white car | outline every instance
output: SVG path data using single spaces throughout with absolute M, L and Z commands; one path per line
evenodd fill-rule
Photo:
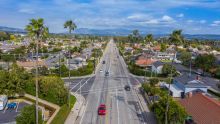
M 100 72 L 101 73 L 104 71 L 101 69 Z

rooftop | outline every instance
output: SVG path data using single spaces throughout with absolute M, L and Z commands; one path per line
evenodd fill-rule
M 180 100 L 180 104 L 185 108 L 188 114 L 192 116 L 194 121 L 199 124 L 219 124 L 220 122 L 220 102 L 213 99 L 200 93 L 199 93 L 197 94 L 196 94 L 191 97 Z

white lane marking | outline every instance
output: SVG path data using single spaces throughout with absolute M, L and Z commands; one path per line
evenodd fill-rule
M 93 77 L 90 77 L 90 78 L 86 80 L 84 84 L 79 87 L 81 88 L 78 88 L 75 92 L 75 93 L 79 91 L 86 83 L 87 85 L 87 82 Z M 81 82 L 80 81 L 80 83 L 81 83 Z
M 81 81 L 80 79 L 80 82 L 79 82 L 70 89 L 70 91 L 76 87 L 78 85 L 84 80 L 86 79 L 84 77 Z
M 116 89 L 116 98 L 117 110 L 117 114 L 118 118 L 117 116 L 118 120 L 117 118 L 118 124 L 119 124 L 120 120 L 119 117 L 120 119 L 119 111 L 118 98 L 118 93 Z
M 87 101 L 84 109 L 83 114 L 80 120 L 80 124 L 82 123 L 82 119 L 84 118 L 85 112 L 87 108 L 88 103 Z

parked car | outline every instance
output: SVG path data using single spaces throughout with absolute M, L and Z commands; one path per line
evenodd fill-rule
M 102 64 L 105 64 L 105 61 L 103 61 Z
M 4 110 L 5 107 L 8 101 L 8 97 L 5 95 L 0 95 L 0 110 Z
M 15 102 L 11 102 L 13 103 L 10 103 L 7 105 L 8 109 L 14 109 L 18 106 L 17 105 Z
M 106 113 L 106 105 L 104 104 L 100 104 L 98 108 L 98 115 L 105 115 Z
M 128 85 L 125 85 L 124 89 L 127 91 L 130 91 L 131 89 L 132 88 Z
M 109 76 L 109 72 L 107 70 L 105 73 L 105 76 Z

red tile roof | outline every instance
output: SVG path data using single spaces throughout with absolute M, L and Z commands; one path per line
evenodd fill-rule
M 140 60 L 136 60 L 136 65 L 143 66 L 147 66 L 152 64 L 157 60 L 149 59 L 138 59 Z
M 200 93 L 196 94 L 191 97 L 180 100 L 180 104 L 185 108 L 188 114 L 192 116 L 194 121 L 198 124 L 220 124 L 220 102 L 211 98 Z

